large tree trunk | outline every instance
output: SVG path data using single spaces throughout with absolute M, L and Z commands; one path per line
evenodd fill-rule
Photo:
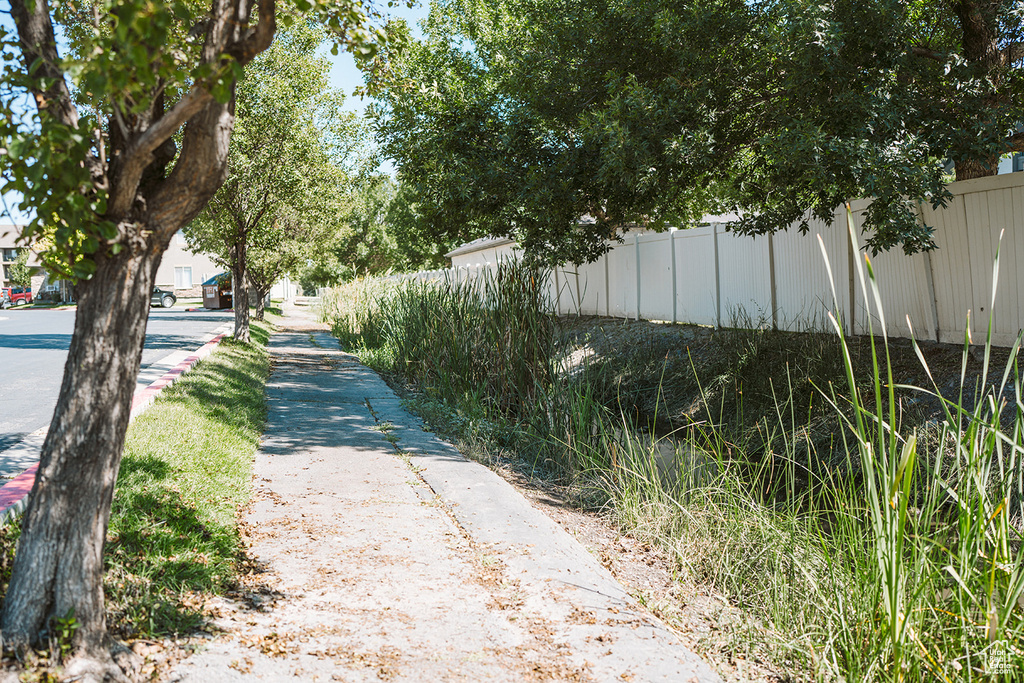
M 955 172 L 957 181 L 965 180 L 996 175 L 998 171 L 998 158 L 994 155 L 986 159 L 965 159 L 955 162 Z
M 951 6 L 960 26 L 963 55 L 969 64 L 976 69 L 977 73 L 990 81 L 991 93 L 983 98 L 986 108 L 995 107 L 1000 99 L 998 69 L 1002 57 L 998 37 L 998 3 L 987 0 L 955 0 Z M 966 158 L 955 161 L 956 181 L 996 175 L 998 171 L 998 154 L 992 154 L 985 157 Z M 977 117 L 977 111 L 965 111 L 963 117 Z M 964 130 L 971 130 L 971 125 L 965 125 Z
M 269 295 L 270 289 L 262 287 L 255 287 L 256 291 L 256 305 L 254 317 L 258 321 L 265 321 L 266 300 Z
M 61 390 L 22 525 L 22 533 L 0 619 L 5 647 L 21 650 L 44 640 L 54 618 L 73 616 L 77 624 L 73 641 L 80 666 L 64 671 L 71 680 L 92 681 L 124 679 L 108 651 L 102 583 L 102 553 L 144 339 L 151 291 L 157 266 L 174 232 L 198 214 L 224 180 L 228 148 L 234 121 L 234 92 L 219 103 L 201 78 L 165 112 L 161 95 L 166 84 L 161 80 L 158 88 L 138 82 L 133 64 L 126 62 L 116 74 L 155 98 L 147 116 L 132 114 L 108 140 L 113 145 L 107 155 L 101 138 L 98 152 L 83 159 L 97 192 L 106 198 L 104 214 L 95 218 L 117 225 L 116 239 L 94 226 L 81 225 L 89 239 L 56 244 L 62 256 L 91 258 L 96 269 L 91 279 L 77 286 L 78 308 Z M 48 3 L 11 0 L 11 14 L 17 28 L 27 88 L 46 123 L 38 133 L 50 144 L 91 132 L 80 129 L 77 109 L 65 82 Z M 200 65 L 218 68 L 231 58 L 242 68 L 270 45 L 276 28 L 276 0 L 245 2 L 213 0 L 204 20 Z M 122 114 L 131 108 L 123 87 L 103 94 Z M 175 161 L 174 137 L 180 132 L 181 150 Z M 82 246 L 92 242 L 100 251 L 85 253 Z M 145 40 L 130 45 L 146 48 Z
M 245 238 L 240 238 L 232 248 L 232 256 L 233 300 L 235 324 L 234 337 L 237 341 L 248 344 L 250 340 L 250 329 L 248 279 L 246 272 L 246 246 Z
M 51 625 L 51 619 L 73 615 L 78 623 L 75 645 L 89 655 L 102 657 L 106 647 L 102 552 L 108 525 L 110 506 L 125 440 L 135 379 L 139 370 L 152 287 L 161 252 L 139 243 L 99 262 L 94 278 L 78 286 L 78 309 L 59 400 L 42 451 L 38 473 L 29 499 L 1 619 L 5 646 L 23 648 L 36 641 Z

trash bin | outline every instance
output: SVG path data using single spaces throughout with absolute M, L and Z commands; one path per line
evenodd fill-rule
M 223 309 L 232 307 L 232 299 L 231 276 L 229 273 L 221 273 L 204 282 L 202 286 L 203 292 L 203 306 L 208 309 Z

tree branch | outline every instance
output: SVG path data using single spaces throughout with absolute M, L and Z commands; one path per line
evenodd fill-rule
M 135 140 L 130 145 L 123 155 L 119 165 L 116 182 L 108 202 L 107 216 L 118 220 L 127 215 L 134 200 L 140 179 L 147 166 L 153 161 L 153 153 L 183 125 L 206 105 L 212 98 L 208 91 L 194 86 L 174 107 L 162 116 Z
M 273 39 L 276 29 L 276 0 L 259 0 L 258 15 L 258 22 L 255 27 L 250 28 L 225 51 L 234 58 L 238 63 L 244 66 L 250 62 L 257 55 L 269 47 Z M 248 0 L 239 0 L 240 4 L 246 5 Z
M 266 214 L 270 207 L 271 203 L 267 195 L 264 195 L 261 205 L 256 214 L 248 223 L 246 230 L 247 233 L 256 227 Z
M 1024 61 L 1024 42 L 1016 41 L 1005 46 L 1001 51 L 1006 65 L 1011 65 L 1019 61 Z
M 47 112 L 68 127 L 78 128 L 78 113 L 73 103 L 62 70 L 58 67 L 59 55 L 57 51 L 53 27 L 46 2 L 42 0 L 27 0 L 31 7 L 27 5 L 25 0 L 11 0 L 11 13 L 18 31 L 26 72 L 32 79 L 31 89 L 39 113 Z M 42 87 L 48 80 L 49 86 Z
M 219 187 L 226 176 L 229 141 L 234 124 L 234 93 L 233 88 L 227 102 L 221 103 L 208 96 L 188 120 L 184 132 L 181 151 L 174 168 L 147 204 L 154 225 L 164 226 L 161 237 L 169 240 L 175 226 L 194 218 Z M 276 27 L 276 0 L 259 0 L 258 23 L 255 27 L 248 27 L 250 0 L 213 0 L 202 53 L 202 61 L 211 64 L 220 63 L 226 53 L 243 66 L 271 44 Z
M 940 62 L 945 62 L 949 56 L 945 54 L 924 46 L 913 46 L 911 49 L 911 53 L 915 56 L 924 58 Z
M 229 143 L 234 121 L 233 102 L 220 103 L 211 98 L 201 110 L 189 120 L 185 127 L 181 151 L 173 170 L 148 199 L 147 205 L 152 225 L 161 227 L 161 238 L 170 239 L 178 226 L 194 218 L 213 196 L 225 177 Z
M 68 128 L 77 129 L 79 122 L 78 112 L 72 100 L 63 72 L 59 66 L 59 56 L 56 45 L 54 30 L 47 3 L 43 0 L 10 0 L 11 14 L 16 26 L 25 67 L 25 73 L 31 78 L 29 87 L 40 115 L 48 114 Z M 95 185 L 102 188 L 107 185 L 105 166 L 91 153 L 85 160 Z

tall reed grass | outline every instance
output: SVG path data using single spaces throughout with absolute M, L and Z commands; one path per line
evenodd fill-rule
M 793 680 L 898 681 L 1011 681 L 1024 679 L 1024 552 L 1021 537 L 1024 497 L 1024 408 L 1014 346 L 1005 369 L 990 372 L 991 336 L 986 339 L 982 381 L 974 387 L 966 380 L 970 340 L 965 340 L 958 393 L 944 396 L 937 381 L 926 387 L 901 386 L 894 372 L 875 275 L 867 258 L 859 266 L 861 292 L 882 328 L 865 340 L 870 377 L 864 378 L 841 324 L 835 323 L 836 361 L 822 356 L 820 367 L 837 375 L 826 382 L 788 375 L 785 384 L 761 389 L 774 397 L 774 410 L 742 428 L 743 388 L 700 412 L 718 417 L 675 424 L 669 434 L 645 428 L 608 399 L 609 378 L 579 362 L 568 362 L 538 273 L 511 263 L 476 281 L 362 281 L 336 291 L 323 308 L 337 335 L 375 368 L 421 388 L 429 398 L 476 425 L 486 421 L 491 446 L 516 452 L 562 481 L 582 481 L 598 489 L 618 521 L 635 535 L 662 545 L 675 555 L 681 578 L 711 585 L 749 613 L 753 627 L 737 632 L 735 646 L 754 650 Z M 919 392 L 942 404 L 942 421 L 928 434 L 901 425 L 897 392 Z M 825 404 L 843 427 L 831 453 L 816 452 L 803 440 L 812 400 Z M 751 337 L 736 348 L 755 357 L 762 340 Z M 693 364 L 694 384 L 721 382 L 721 375 L 703 376 Z M 661 405 L 660 387 L 652 386 L 654 411 Z M 926 375 L 932 377 L 923 352 L 914 344 Z M 811 456 L 844 466 L 816 467 Z

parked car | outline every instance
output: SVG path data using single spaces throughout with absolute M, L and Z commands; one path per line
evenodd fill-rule
M 32 291 L 30 287 L 7 287 L 3 289 L 9 301 L 10 305 L 27 304 L 31 303 L 33 299 L 32 295 Z
M 164 308 L 169 308 L 175 304 L 177 300 L 176 296 L 172 291 L 164 290 L 154 286 L 151 296 L 151 306 L 161 306 Z
M 5 287 L 4 289 L 0 290 L 0 310 L 7 308 L 11 306 L 11 301 Z

